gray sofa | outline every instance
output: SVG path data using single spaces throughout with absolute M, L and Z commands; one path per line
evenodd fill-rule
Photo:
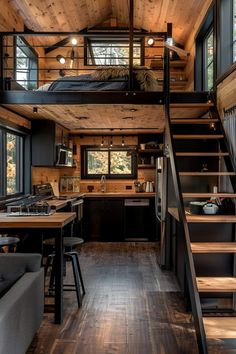
M 41 265 L 41 255 L 37 254 L 9 253 L 7 254 L 0 254 L 0 330 L 0 353 L 17 354 L 24 354 L 27 350 L 34 336 L 40 325 L 43 316 L 44 302 L 44 274 Z

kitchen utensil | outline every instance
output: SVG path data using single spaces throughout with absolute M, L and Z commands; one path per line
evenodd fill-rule
M 218 210 L 219 212 L 219 208 L 216 204 L 212 203 L 207 203 L 203 206 L 203 210 L 204 214 L 210 214 L 208 215 L 212 214 L 211 215 L 217 214 Z

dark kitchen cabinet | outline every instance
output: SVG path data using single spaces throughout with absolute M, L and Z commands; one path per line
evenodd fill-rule
M 33 120 L 32 123 L 32 166 L 55 166 L 57 161 L 57 153 L 56 149 L 57 145 L 65 144 L 66 145 L 68 144 L 69 130 L 58 124 L 53 121 L 47 120 Z
M 84 220 L 85 218 L 85 236 L 86 240 L 113 241 L 123 241 L 123 198 L 89 198 L 91 197 L 85 199 Z

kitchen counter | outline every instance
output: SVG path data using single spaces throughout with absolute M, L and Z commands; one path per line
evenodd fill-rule
M 138 193 L 133 191 L 129 192 L 128 191 L 126 192 L 97 192 L 85 193 L 85 197 L 88 198 L 100 197 L 105 198 L 114 197 L 118 197 L 131 198 L 129 197 L 136 198 L 143 198 L 154 197 L 156 193 L 152 192 L 148 193 L 149 192 L 142 192 Z

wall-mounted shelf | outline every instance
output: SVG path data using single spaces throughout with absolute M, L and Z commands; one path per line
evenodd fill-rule
M 151 164 L 138 164 L 138 169 L 155 169 L 155 165 Z

